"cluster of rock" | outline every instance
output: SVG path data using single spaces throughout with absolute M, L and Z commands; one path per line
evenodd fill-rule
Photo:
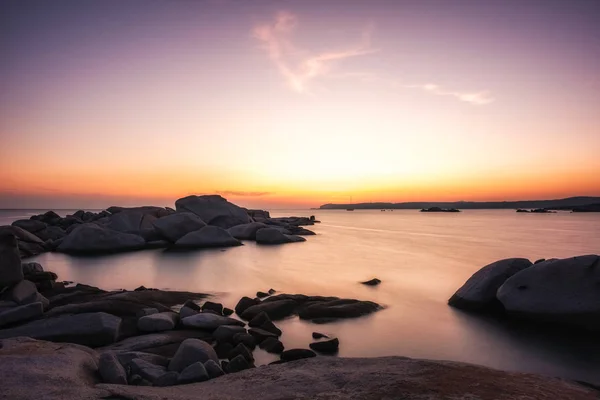
M 552 211 L 548 209 L 544 208 L 539 208 L 535 209 L 530 209 L 532 210 L 524 209 L 517 209 L 516 212 L 521 213 L 556 213 L 556 211 Z
M 435 207 L 431 207 L 429 208 L 424 208 L 419 211 L 422 212 L 460 212 L 460 210 L 453 208 L 445 208 Z
M 251 240 L 261 244 L 279 244 L 305 241 L 304 235 L 313 235 L 315 233 L 301 226 L 312 225 L 317 221 L 312 217 L 271 218 L 267 211 L 259 210 L 249 210 L 238 206 L 217 195 L 205 196 L 189 196 L 176 201 L 176 209 L 148 206 L 127 208 L 114 206 L 98 213 L 80 210 L 72 215 L 61 217 L 53 211 L 33 216 L 29 219 L 17 220 L 10 226 L 0 226 L 0 233 L 13 234 L 17 239 L 22 257 L 32 256 L 48 251 L 57 251 L 67 253 L 108 253 L 153 248 L 191 249 L 217 247 L 240 246 L 243 240 Z
M 514 258 L 497 261 L 484 267 L 475 273 L 449 300 L 449 305 L 466 310 L 488 312 L 498 311 L 517 318 L 533 321 L 556 324 L 596 331 L 600 331 L 600 255 L 585 255 L 562 259 L 539 260 L 534 263 L 524 258 Z

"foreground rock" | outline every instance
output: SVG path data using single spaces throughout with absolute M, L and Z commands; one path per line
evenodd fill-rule
M 22 270 L 20 257 L 17 240 L 15 236 L 8 232 L 0 232 L 0 289 L 6 287 L 11 286 L 18 283 L 24 279 L 24 275 Z
M 478 311 L 494 307 L 497 303 L 496 297 L 496 293 L 500 287 L 504 284 L 507 279 L 532 265 L 531 261 L 523 258 L 511 258 L 509 259 L 499 260 L 484 267 L 471 276 L 461 288 L 449 299 L 448 304 L 457 308 Z
M 166 388 L 100 384 L 96 352 L 81 346 L 55 343 L 20 338 L 2 341 L 0 352 L 0 392 L 5 398 L 13 400 L 40 399 L 46 400 L 127 398 L 134 399 L 168 398 L 174 400 L 189 400 L 201 398 L 205 400 L 258 398 L 268 400 L 299 398 L 362 399 L 402 398 L 419 400 L 466 399 L 490 400 L 495 399 L 519 399 L 554 400 L 558 399 L 585 400 L 597 399 L 599 391 L 562 380 L 531 374 L 507 372 L 461 363 L 419 360 L 397 357 L 373 358 L 341 358 L 319 357 L 253 369 L 200 383 Z
M 497 297 L 509 314 L 525 319 L 571 325 L 594 330 L 600 330 L 600 255 L 586 255 L 572 258 L 547 260 L 534 265 L 512 276 L 498 289 Z
M 104 253 L 128 251 L 140 249 L 145 246 L 145 240 L 140 236 L 133 234 L 120 232 L 113 230 L 91 223 L 87 223 L 78 226 L 65 237 L 57 248 L 58 251 L 66 253 L 89 253 Z

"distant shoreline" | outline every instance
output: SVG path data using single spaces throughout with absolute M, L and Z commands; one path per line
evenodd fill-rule
M 560 199 L 548 200 L 528 200 L 516 201 L 482 202 L 461 201 L 453 202 L 404 202 L 398 203 L 378 202 L 343 204 L 326 204 L 322 205 L 317 209 L 324 210 L 346 209 L 350 208 L 357 209 L 419 209 L 435 207 L 445 208 L 468 209 L 533 209 L 542 208 L 556 210 L 569 210 L 575 207 L 587 206 L 600 203 L 600 197 L 583 196 Z

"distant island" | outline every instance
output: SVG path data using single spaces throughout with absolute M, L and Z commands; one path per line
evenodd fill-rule
M 561 199 L 549 200 L 535 200 L 513 201 L 491 202 L 471 202 L 467 201 L 447 202 L 412 202 L 394 203 L 378 202 L 347 204 L 325 204 L 320 206 L 319 209 L 346 209 L 351 208 L 359 210 L 360 209 L 428 209 L 435 207 L 442 209 L 540 209 L 569 210 L 573 211 L 594 210 L 598 209 L 598 204 L 600 204 L 600 197 L 580 196 Z

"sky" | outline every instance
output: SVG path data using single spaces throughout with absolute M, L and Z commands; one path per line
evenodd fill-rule
M 496 200 L 545 199 L 600 193 L 600 1 L 508 0 L 492 2 L 464 0 L 277 1 L 207 0 L 3 0 L 0 6 L 0 208 L 102 208 L 111 205 L 172 205 L 177 198 L 192 194 L 218 194 L 247 207 L 279 208 L 314 207 L 330 202 Z

